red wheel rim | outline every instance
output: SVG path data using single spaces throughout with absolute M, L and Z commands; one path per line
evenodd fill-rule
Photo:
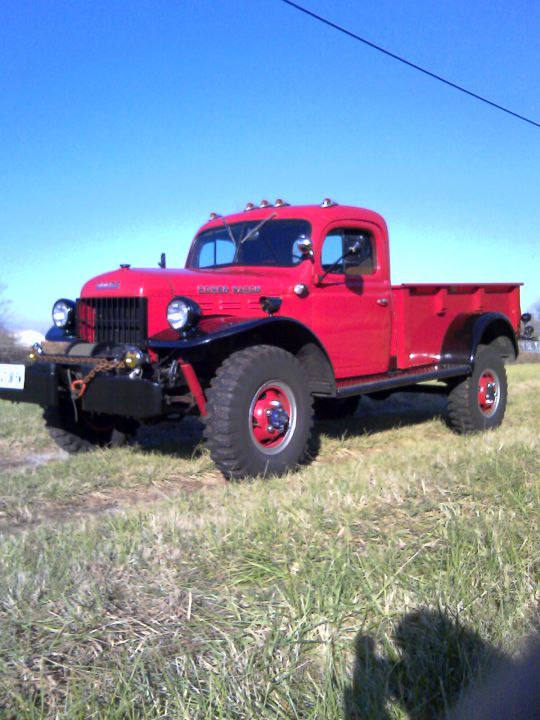
M 480 410 L 485 416 L 490 417 L 496 412 L 499 403 L 500 393 L 500 383 L 497 375 L 493 370 L 485 369 L 478 380 L 477 399 Z
M 288 444 L 293 434 L 296 423 L 297 410 L 294 395 L 288 385 L 280 381 L 274 380 L 262 385 L 255 394 L 250 406 L 249 415 L 249 424 L 251 437 L 258 449 L 269 455 L 275 454 L 282 451 Z

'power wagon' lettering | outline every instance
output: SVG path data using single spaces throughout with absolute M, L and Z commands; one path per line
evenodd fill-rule
M 225 285 L 207 286 L 197 286 L 197 292 L 200 294 L 228 294 L 230 291 L 234 294 L 257 294 L 261 292 L 261 287 L 252 285 L 242 286 L 234 286 L 230 287 Z

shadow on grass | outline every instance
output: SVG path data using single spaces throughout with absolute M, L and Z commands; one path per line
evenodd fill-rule
M 355 658 L 352 681 L 344 694 L 344 720 L 388 720 L 396 715 L 389 713 L 388 704 L 393 702 L 406 711 L 410 720 L 432 720 L 443 717 L 458 702 L 469 684 L 480 679 L 493 663 L 502 661 L 503 655 L 477 634 L 443 612 L 423 609 L 404 616 L 393 631 L 392 642 L 384 655 L 377 652 L 374 638 L 361 634 L 355 640 Z
M 198 457 L 203 452 L 203 422 L 196 416 L 187 416 L 181 420 L 173 422 L 164 422 L 154 425 L 144 426 L 137 431 L 135 446 L 142 452 L 155 452 L 183 459 L 190 459 Z
M 318 452 L 321 434 L 334 438 L 341 438 L 344 434 L 354 436 L 381 432 L 395 428 L 415 425 L 439 417 L 444 417 L 446 410 L 446 398 L 439 395 L 401 392 L 394 395 L 384 402 L 372 400 L 366 397 L 361 399 L 359 407 L 354 416 L 342 419 L 322 420 L 316 422 L 311 454 L 315 456 Z M 137 433 L 136 446 L 143 452 L 150 451 L 185 459 L 197 458 L 203 450 L 203 421 L 195 416 L 188 416 L 179 421 L 159 423 L 141 428 Z
M 385 401 L 379 401 L 366 397 L 362 397 L 357 410 L 353 417 L 329 420 L 322 420 L 316 423 L 316 431 L 333 438 L 339 438 L 346 434 L 351 436 L 376 433 L 400 427 L 412 426 L 437 418 L 446 419 L 447 399 L 445 395 L 411 392 L 400 392 L 394 394 Z

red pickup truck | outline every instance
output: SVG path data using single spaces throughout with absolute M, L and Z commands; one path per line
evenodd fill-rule
M 29 366 L 2 365 L 0 369 L 0 398 L 41 404 L 50 433 L 61 447 L 73 452 L 114 444 L 134 432 L 139 425 L 196 412 L 204 418 L 204 435 L 213 460 L 227 478 L 282 473 L 312 457 L 312 432 L 314 415 L 345 415 L 354 411 L 360 395 L 384 396 L 396 390 L 422 387 L 448 394 L 449 422 L 458 433 L 498 427 L 503 418 L 508 394 L 504 362 L 517 358 L 520 321 L 519 283 L 423 284 L 390 285 L 389 238 L 384 218 L 372 211 L 337 204 L 328 199 L 318 206 L 291 206 L 281 200 L 246 206 L 245 211 L 224 217 L 214 214 L 195 236 L 184 270 L 167 269 L 164 254 L 157 269 L 135 269 L 127 265 L 87 281 L 77 301 L 62 299 L 53 304 L 53 325 L 44 344 L 33 347 Z

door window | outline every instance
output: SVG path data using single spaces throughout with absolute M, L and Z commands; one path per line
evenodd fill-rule
M 330 270 L 335 263 L 337 263 L 331 272 L 338 274 L 363 275 L 375 273 L 376 268 L 373 236 L 368 232 L 354 228 L 338 228 L 329 232 L 324 241 L 321 254 L 321 263 L 324 271 Z M 348 254 L 353 247 L 356 251 L 354 253 Z

